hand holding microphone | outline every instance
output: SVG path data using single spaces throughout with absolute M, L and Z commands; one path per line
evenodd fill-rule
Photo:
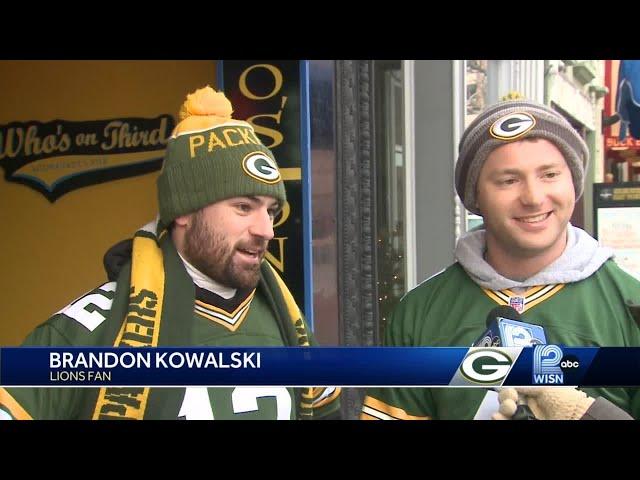
M 486 330 L 472 346 L 477 347 L 521 347 L 547 343 L 543 328 L 538 325 L 524 323 L 520 314 L 512 307 L 503 305 L 495 308 L 490 311 L 486 319 Z M 508 413 L 504 419 L 521 420 L 534 420 L 538 418 L 529 407 L 523 397 L 518 398 L 516 391 L 514 395 L 504 398 L 506 402 L 504 407 Z
M 571 387 L 523 387 L 521 388 L 504 388 L 499 390 L 499 409 L 491 418 L 498 420 L 517 420 L 580 419 L 595 400 L 583 392 Z M 487 330 L 483 335 L 483 341 L 479 341 L 473 346 L 487 346 L 524 347 L 538 345 L 547 343 L 544 330 L 541 326 L 523 322 L 520 314 L 510 306 L 501 306 L 493 309 L 486 318 Z
M 516 413 L 519 401 L 524 401 L 538 420 L 577 420 L 581 419 L 594 402 L 594 398 L 590 397 L 585 393 L 573 387 L 533 387 L 503 388 L 499 394 L 500 409 L 491 416 L 495 420 L 513 420 Z
M 633 418 L 624 410 L 603 397 L 593 398 L 574 387 L 557 387 L 534 386 L 530 387 L 505 388 L 498 390 L 499 409 L 491 417 L 496 420 L 577 420 L 581 419 L 602 420 L 632 420 Z M 475 347 L 523 347 L 547 344 L 544 330 L 541 326 L 523 322 L 519 312 L 508 306 L 500 306 L 491 311 L 486 320 L 487 329 L 473 345 Z

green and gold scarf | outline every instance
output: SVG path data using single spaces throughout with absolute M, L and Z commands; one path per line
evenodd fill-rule
M 189 342 L 189 327 L 191 323 L 195 294 L 192 280 L 187 274 L 166 230 L 157 235 L 155 221 L 140 229 L 134 236 L 131 263 L 120 272 L 118 286 L 111 313 L 116 318 L 122 318 L 123 322 L 107 322 L 113 327 L 104 334 L 116 339 L 111 343 L 117 347 L 187 346 Z M 176 418 L 184 389 L 174 388 L 153 389 L 149 387 L 104 387 L 99 390 L 92 416 L 93 419 L 125 419 Z M 272 308 L 287 346 L 310 346 L 310 340 L 300 310 L 286 285 L 274 269 L 266 260 L 262 262 L 259 286 Z M 312 419 L 313 388 L 297 388 L 296 393 L 298 419 Z

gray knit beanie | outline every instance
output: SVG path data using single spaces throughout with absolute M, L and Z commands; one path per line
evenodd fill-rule
M 547 106 L 525 100 L 507 100 L 488 107 L 467 127 L 459 143 L 459 154 L 455 170 L 455 182 L 456 190 L 466 208 L 476 214 L 480 214 L 476 204 L 477 183 L 481 169 L 489 154 L 499 146 L 526 138 L 543 138 L 552 142 L 562 153 L 571 171 L 575 190 L 576 200 L 582 195 L 584 186 L 584 172 L 589 162 L 589 150 L 583 139 L 563 116 Z

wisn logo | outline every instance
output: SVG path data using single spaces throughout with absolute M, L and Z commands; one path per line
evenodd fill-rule
M 560 366 L 562 360 L 563 354 L 562 350 L 557 345 L 536 345 L 533 355 L 533 384 L 564 384 L 564 378 L 563 372 Z

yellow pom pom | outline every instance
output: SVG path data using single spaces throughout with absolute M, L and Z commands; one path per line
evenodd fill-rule
M 230 102 L 222 92 L 217 92 L 209 86 L 197 90 L 193 93 L 188 95 L 186 100 L 182 106 L 179 115 L 181 120 L 193 115 L 211 115 L 230 119 L 233 111 Z
M 523 100 L 527 98 L 521 93 L 517 91 L 510 91 L 508 94 L 501 97 L 501 101 L 514 100 Z
M 188 95 L 179 112 L 180 121 L 174 130 L 174 135 L 191 131 L 205 129 L 229 121 L 233 112 L 232 105 L 223 92 L 217 92 L 208 85 Z

